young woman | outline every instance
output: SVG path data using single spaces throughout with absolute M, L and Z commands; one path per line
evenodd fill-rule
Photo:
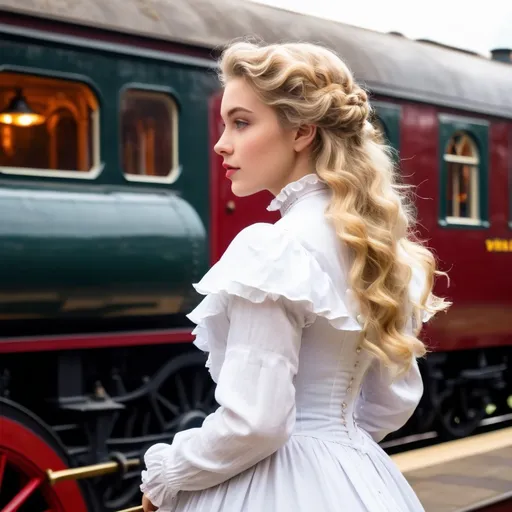
M 217 386 L 216 395 L 220 408 L 206 419 L 202 427 L 177 433 L 172 445 L 156 444 L 147 451 L 141 486 L 144 510 L 191 512 L 416 512 L 424 509 L 405 479 L 377 442 L 409 420 L 424 391 L 416 360 L 425 354 L 425 347 L 417 337 L 422 322 L 448 305 L 431 293 L 436 264 L 430 252 L 414 240 L 412 212 L 397 180 L 389 150 L 380 141 L 368 120 L 371 112 L 367 97 L 342 61 L 329 50 L 309 44 L 256 45 L 238 41 L 223 53 L 220 63 L 224 91 L 221 113 L 226 127 L 214 150 L 223 157 L 234 195 L 245 196 L 269 189 L 275 196 L 268 208 L 282 212 L 277 224 L 255 224 L 243 230 L 195 288 L 206 297 L 189 316 L 196 325 L 196 346 L 209 353 L 208 367 Z

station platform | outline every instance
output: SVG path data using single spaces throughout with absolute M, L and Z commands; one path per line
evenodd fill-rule
M 415 491 L 427 512 L 512 512 L 512 428 L 506 428 L 497 431 L 448 442 L 399 454 L 392 457 Z

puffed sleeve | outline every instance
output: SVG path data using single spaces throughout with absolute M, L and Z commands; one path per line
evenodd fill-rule
M 378 443 L 390 433 L 399 429 L 409 420 L 417 406 L 423 394 L 423 383 L 416 359 L 412 361 L 409 371 L 399 379 L 393 380 L 389 371 L 381 363 L 376 358 L 372 363 L 365 377 L 360 395 L 357 401 L 355 411 L 355 417 L 357 424 L 367 432 Z
M 233 295 L 228 302 L 230 328 L 225 350 L 225 357 L 219 374 L 216 392 L 216 399 L 220 407 L 206 419 L 201 427 L 179 432 L 174 438 L 172 445 L 156 444 L 145 453 L 145 461 L 147 470 L 143 472 L 141 489 L 156 506 L 169 505 L 180 490 L 200 490 L 219 484 L 255 464 L 276 451 L 288 440 L 295 423 L 295 392 L 293 380 L 297 371 L 302 325 L 300 314 L 296 314 L 292 304 L 281 298 L 275 300 L 268 298 L 258 303 Z

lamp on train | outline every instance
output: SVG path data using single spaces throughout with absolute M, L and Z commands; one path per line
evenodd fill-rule
M 21 89 L 18 89 L 15 96 L 4 110 L 0 112 L 0 123 L 11 125 L 27 127 L 44 123 L 46 119 L 43 115 L 37 113 L 30 108 L 22 93 Z

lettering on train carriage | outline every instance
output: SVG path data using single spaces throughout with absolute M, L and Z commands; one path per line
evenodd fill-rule
M 489 252 L 512 252 L 512 239 L 503 239 L 496 238 L 492 239 L 485 239 L 486 249 Z

